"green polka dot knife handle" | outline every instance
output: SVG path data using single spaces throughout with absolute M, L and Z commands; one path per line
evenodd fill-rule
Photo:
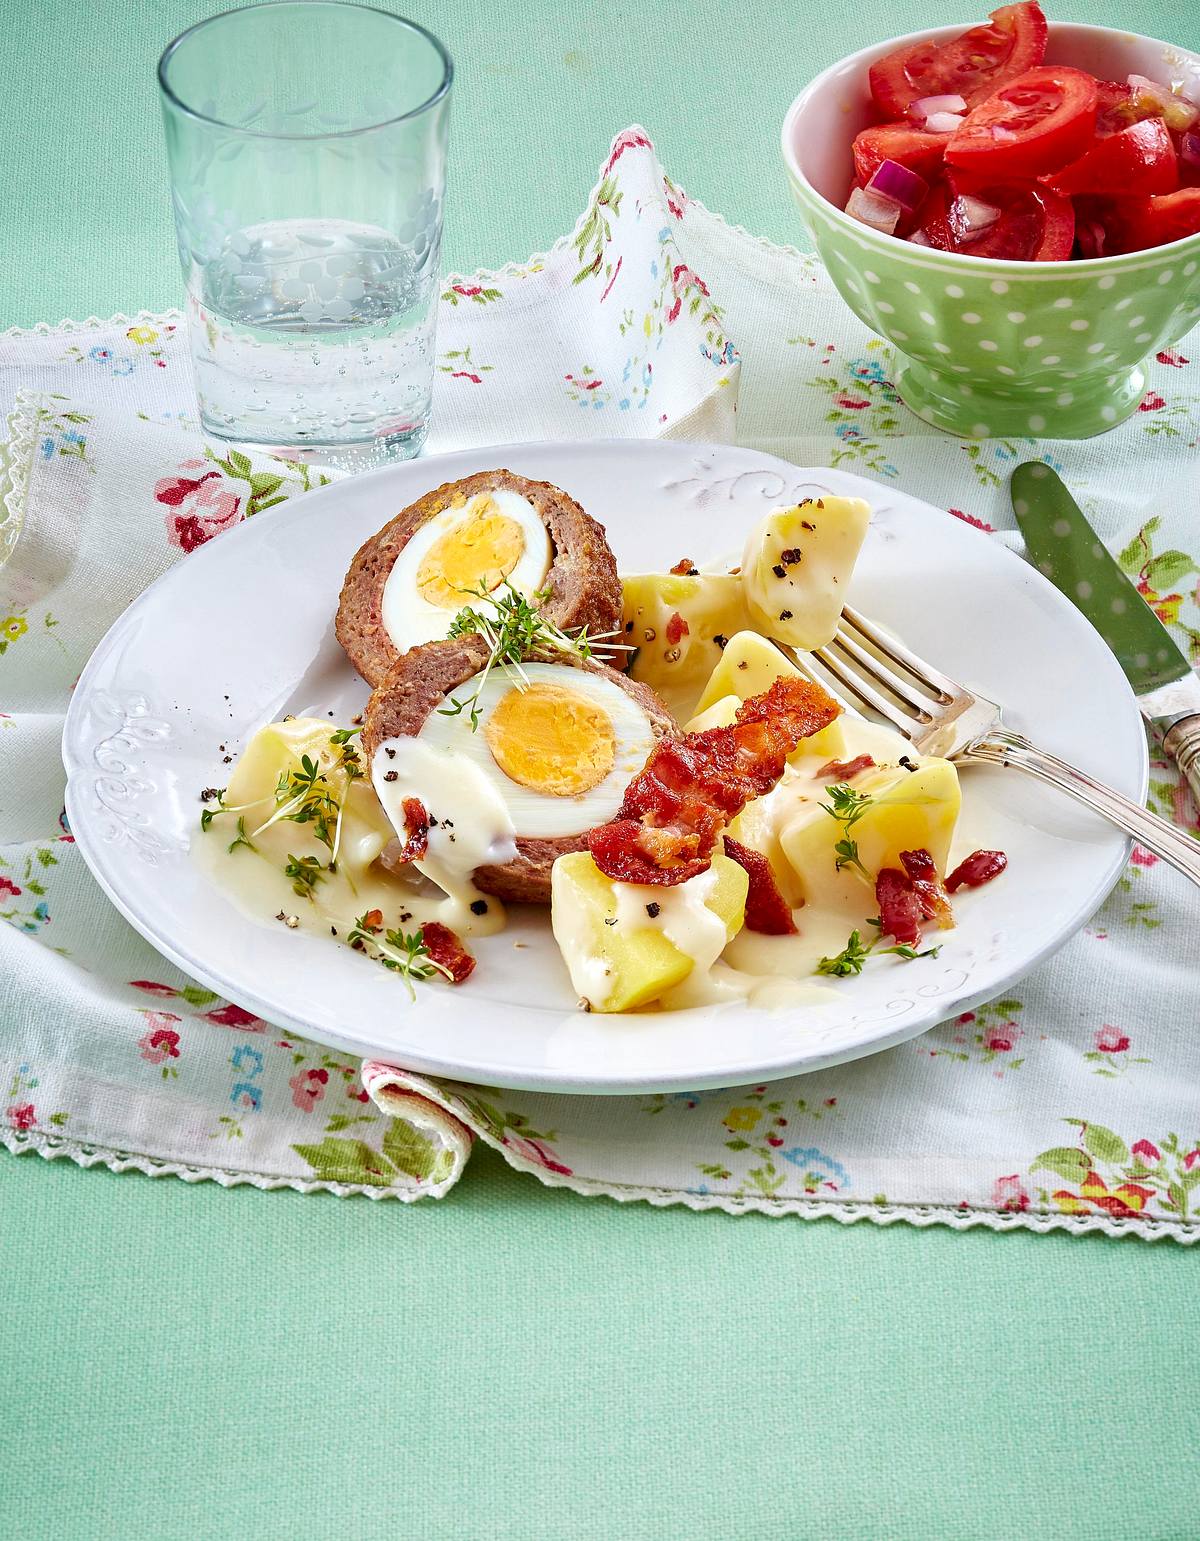
M 1169 633 L 1099 539 L 1062 480 L 1043 462 L 1026 462 L 1013 471 L 1010 488 L 1014 510 L 1031 561 L 1087 616 L 1113 651 L 1132 686 L 1145 719 L 1162 736 L 1164 750 L 1173 757 L 1200 802 L 1200 680 Z

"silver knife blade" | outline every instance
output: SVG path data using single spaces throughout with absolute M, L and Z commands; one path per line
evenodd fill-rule
M 1129 578 L 1101 542 L 1060 477 L 1044 462 L 1027 462 L 1014 469 L 1009 486 L 1013 507 L 1030 559 L 1091 621 L 1115 654 L 1135 692 L 1143 715 L 1163 731 L 1182 718 L 1200 712 L 1200 681 L 1184 654 Z

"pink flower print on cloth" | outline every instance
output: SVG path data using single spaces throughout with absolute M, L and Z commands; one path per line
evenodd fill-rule
M 185 552 L 190 552 L 239 521 L 242 499 L 226 487 L 219 471 L 211 469 L 196 477 L 181 475 L 161 478 L 154 486 L 154 498 L 168 509 L 165 521 L 169 540 Z M 206 463 L 200 459 L 182 462 L 180 471 L 201 470 Z
M 317 1103 L 324 1098 L 329 1077 L 329 1071 L 322 1067 L 313 1067 L 308 1069 L 302 1069 L 290 1078 L 288 1084 L 291 1089 L 293 1104 L 302 1111 L 311 1112 Z
M 1023 1186 L 1019 1174 L 1011 1174 L 997 1178 L 993 1187 L 992 1202 L 999 1211 L 1019 1213 L 1026 1211 L 1030 1204 L 1030 1197 Z

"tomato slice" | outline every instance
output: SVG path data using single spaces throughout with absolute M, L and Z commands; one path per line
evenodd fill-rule
M 1080 158 L 1044 180 L 1046 185 L 1065 195 L 1094 194 L 1115 196 L 1164 194 L 1174 192 L 1179 184 L 1177 157 L 1173 140 L 1162 118 L 1151 118 L 1136 123 L 1100 139 Z
M 934 187 L 919 212 L 918 223 L 930 245 L 968 255 L 1020 261 L 1058 261 L 1070 258 L 1074 237 L 1075 216 L 1071 200 L 1042 185 L 1030 182 L 995 185 L 961 181 L 954 185 L 944 181 Z M 998 218 L 984 229 L 972 229 L 967 197 L 1000 210 Z
M 870 89 L 882 116 L 891 120 L 903 116 L 914 101 L 931 95 L 961 95 L 971 107 L 1002 84 L 1041 63 L 1047 41 L 1047 23 L 1037 0 L 1022 3 L 1006 5 L 991 13 L 989 22 L 973 28 L 947 43 L 919 42 L 886 55 L 869 68 Z
M 1187 187 L 1166 195 L 1135 198 L 1117 198 L 1090 211 L 1103 225 L 1107 238 L 1104 255 L 1144 250 L 1169 243 L 1200 232 L 1200 188 Z
M 946 151 L 946 163 L 995 180 L 1031 177 L 1055 171 L 1082 155 L 1093 140 L 1096 111 L 1096 82 L 1089 74 L 1066 66 L 1045 66 L 1029 71 L 1000 88 L 970 112 L 960 127 L 951 136 Z
M 945 134 L 928 133 L 916 128 L 909 122 L 903 121 L 868 128 L 857 135 L 853 143 L 853 152 L 856 174 L 861 185 L 865 185 L 884 160 L 894 160 L 930 181 L 940 170 L 947 139 Z

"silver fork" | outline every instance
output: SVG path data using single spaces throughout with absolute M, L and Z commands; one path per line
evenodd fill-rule
M 799 665 L 828 689 L 829 682 L 806 664 L 813 658 L 852 700 L 834 692 L 843 705 L 856 703 L 886 719 L 913 743 L 918 752 L 945 757 L 958 763 L 987 762 L 1020 770 L 1062 790 L 1082 802 L 1200 885 L 1200 841 L 1005 726 L 999 705 L 971 691 L 941 672 L 848 606 L 833 642 L 811 654 L 791 654 Z

